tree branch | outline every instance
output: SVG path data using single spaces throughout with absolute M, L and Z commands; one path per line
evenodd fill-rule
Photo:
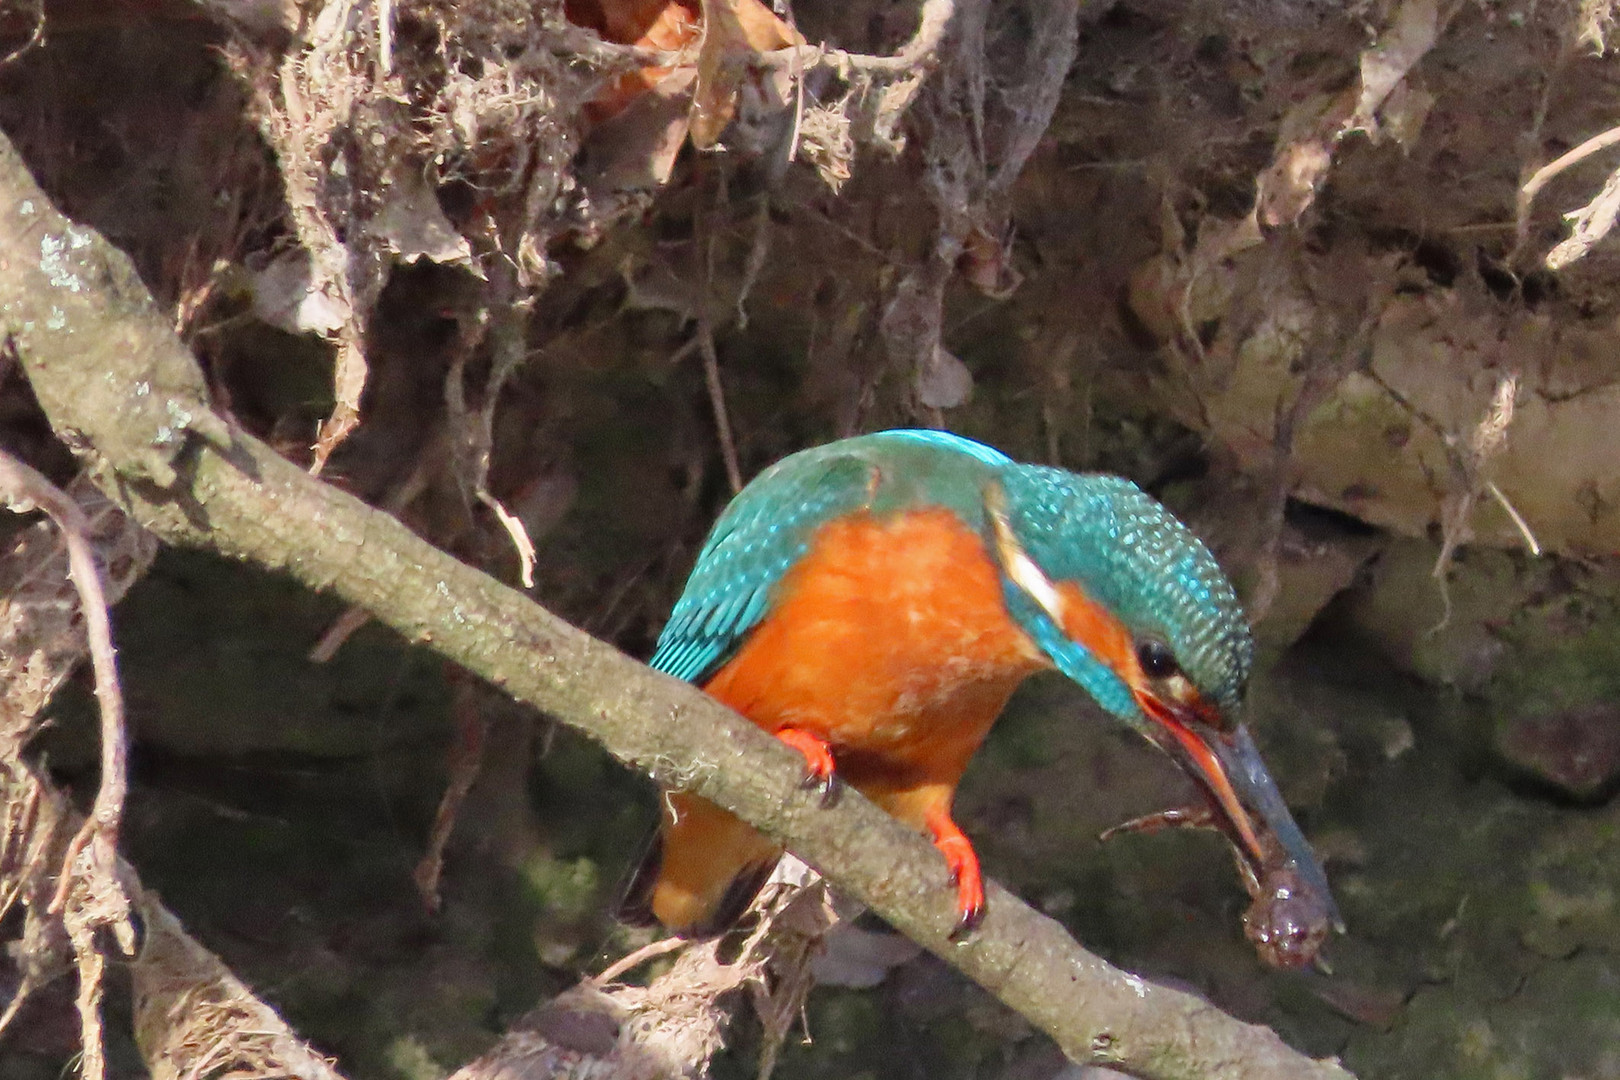
M 993 884 L 983 927 L 962 944 L 948 940 L 956 915 L 944 865 L 927 841 L 854 794 L 830 810 L 799 786 L 802 762 L 794 752 L 687 684 L 656 673 L 566 624 L 520 594 L 419 539 L 397 520 L 306 474 L 208 409 L 202 372 L 141 287 L 127 259 L 93 232 L 64 220 L 35 185 L 10 143 L 0 138 L 0 319 L 56 431 L 85 451 L 98 479 L 140 521 L 168 542 L 210 549 L 292 575 L 313 589 L 334 591 L 402 633 L 598 740 L 617 758 L 667 786 L 685 788 L 726 807 L 785 844 L 902 931 L 952 963 L 1052 1037 L 1075 1062 L 1116 1065 L 1153 1078 L 1340 1078 L 1349 1074 L 1291 1051 L 1271 1030 L 1234 1020 L 1199 998 L 1124 973 L 1080 948 L 1059 925 Z

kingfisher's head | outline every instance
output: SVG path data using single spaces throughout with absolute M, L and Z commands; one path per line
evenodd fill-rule
M 1338 922 L 1325 878 L 1239 719 L 1254 651 L 1249 628 L 1233 588 L 1205 545 L 1166 509 L 1127 480 L 1030 465 L 1009 465 L 987 492 L 987 527 L 1001 571 L 1009 611 L 1057 669 L 1083 687 L 1101 706 L 1167 752 L 1200 785 L 1221 824 L 1258 880 L 1282 864 L 1293 864 L 1299 879 L 1318 892 L 1329 916 Z

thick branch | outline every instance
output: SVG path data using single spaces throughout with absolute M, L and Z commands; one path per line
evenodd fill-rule
M 1053 1038 L 1076 1061 L 1121 1065 L 1144 1076 L 1170 1078 L 1342 1078 L 1348 1074 L 1293 1052 L 1270 1030 L 1238 1022 L 1196 997 L 1130 976 L 1081 949 L 1060 926 L 993 884 L 985 925 L 962 944 L 947 939 L 956 917 L 944 865 L 925 840 L 857 796 L 828 811 L 798 785 L 803 762 L 789 749 L 688 685 L 656 673 L 564 623 L 516 592 L 421 541 L 398 521 L 309 476 L 208 410 L 201 372 L 142 290 L 126 259 L 98 236 L 59 217 L 8 144 L 0 144 L 0 315 L 52 424 L 74 443 L 87 446 L 101 481 L 146 525 L 169 542 L 205 547 L 291 574 L 311 588 L 334 591 L 399 631 L 598 740 L 616 757 L 666 785 L 689 789 L 733 811 L 788 846 L 906 933 L 985 986 Z

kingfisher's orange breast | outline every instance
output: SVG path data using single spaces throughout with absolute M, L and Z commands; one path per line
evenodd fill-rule
M 837 751 L 855 752 L 840 761 L 840 772 L 861 788 L 863 771 L 916 774 L 914 778 L 954 782 L 1020 681 L 1048 662 L 1005 610 L 999 573 L 979 537 L 948 509 L 928 508 L 880 518 L 863 512 L 826 524 L 815 534 L 810 549 L 778 584 L 771 613 L 704 689 L 772 733 L 791 726 L 822 736 Z

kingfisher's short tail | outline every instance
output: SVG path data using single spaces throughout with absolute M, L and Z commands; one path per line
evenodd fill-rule
M 656 920 L 678 936 L 700 939 L 720 935 L 735 925 L 761 889 L 781 855 L 782 848 L 733 815 L 700 797 L 670 792 L 663 797 L 663 811 L 659 831 L 633 877 L 618 913 L 621 919 L 634 925 L 649 925 Z

